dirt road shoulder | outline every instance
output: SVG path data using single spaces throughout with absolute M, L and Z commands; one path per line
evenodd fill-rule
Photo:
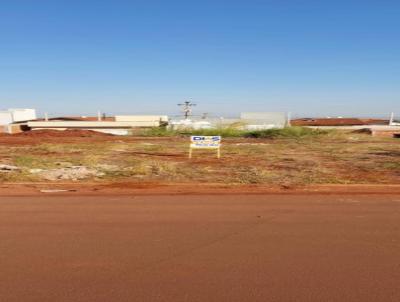
M 172 184 L 164 183 L 149 183 L 114 183 L 110 184 L 88 183 L 6 183 L 0 184 L 0 196 L 20 196 L 43 195 L 161 195 L 165 194 L 178 195 L 233 194 L 337 194 L 400 194 L 400 184 L 391 184 L 365 185 L 361 184 L 341 185 L 331 185 L 333 184 L 323 185 L 295 186 L 291 187 L 256 185 L 240 185 L 204 184 L 176 183 Z

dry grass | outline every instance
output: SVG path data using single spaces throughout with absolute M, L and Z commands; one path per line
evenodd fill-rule
M 0 173 L 0 182 L 33 181 L 41 180 L 37 175 L 29 174 L 29 169 L 53 169 L 67 165 L 81 165 L 101 171 L 104 175 L 93 179 L 99 181 L 130 181 L 155 180 L 165 182 L 199 182 L 239 184 L 266 184 L 291 185 L 339 183 L 400 183 L 400 143 L 399 139 L 383 138 L 374 138 L 364 134 L 348 134 L 335 132 L 322 135 L 309 135 L 298 137 L 266 139 L 240 138 L 223 139 L 222 157 L 219 161 L 212 151 L 195 151 L 192 161 L 187 158 L 188 146 L 188 139 L 183 137 L 135 139 L 127 137 L 110 139 L 102 141 L 83 138 L 72 143 L 58 141 L 27 145 L 0 146 L 0 163 L 13 164 L 21 168 L 20 172 Z

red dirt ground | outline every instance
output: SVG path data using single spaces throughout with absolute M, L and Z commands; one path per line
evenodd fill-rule
M 127 151 L 118 151 L 117 155 L 121 158 L 152 159 L 158 161 L 180 163 L 188 161 L 186 148 L 183 152 L 174 147 L 174 141 L 180 146 L 187 142 L 187 138 L 177 137 L 120 137 L 97 132 L 76 130 L 66 131 L 47 130 L 45 131 L 36 131 L 13 135 L 0 135 L 0 146 L 4 147 L 33 146 L 45 143 L 67 144 L 72 143 L 89 145 L 96 143 L 110 142 L 123 143 L 149 143 L 161 146 L 166 142 L 170 143 L 168 149 L 164 152 L 142 149 Z M 382 162 L 386 161 L 388 165 L 395 165 L 398 158 L 387 153 L 387 157 L 384 152 L 375 154 L 366 151 L 365 144 L 371 144 L 372 148 L 382 147 L 392 150 L 397 141 L 382 140 L 378 142 L 350 140 L 342 141 L 333 140 L 324 143 L 338 147 L 338 151 L 342 146 L 346 148 L 359 145 L 365 152 L 354 160 L 359 161 L 359 166 L 350 170 L 346 159 L 332 161 L 329 155 L 321 150 L 314 151 L 310 148 L 300 151 L 298 158 L 310 156 L 310 160 L 320 163 L 324 162 L 325 166 L 329 171 L 333 171 L 330 176 L 335 175 L 342 183 L 361 180 L 365 183 L 375 184 L 376 182 L 390 184 L 398 184 L 398 172 L 393 168 L 382 167 Z M 229 177 L 234 165 L 238 161 L 236 154 L 223 153 L 223 159 L 217 160 L 212 156 L 196 156 L 190 161 L 194 164 L 203 167 L 209 165 L 220 170 L 221 179 Z M 224 145 L 231 146 L 238 144 L 258 144 L 279 145 L 280 141 L 258 139 L 238 138 L 224 139 Z M 302 168 L 295 161 L 283 162 L 276 161 L 269 166 L 281 176 L 281 171 L 298 171 Z M 240 156 L 240 164 L 250 167 L 258 167 L 261 157 Z M 35 156 L 46 156 L 52 159 L 64 155 L 59 152 L 47 151 L 36 151 Z M 7 148 L 3 148 L 2 160 L 7 164 L 12 164 L 12 154 L 8 152 Z M 380 165 L 381 169 L 370 169 L 367 159 Z M 301 181 L 289 183 L 282 181 L 283 187 L 278 189 L 286 189 L 289 185 L 292 190 L 294 185 Z M 82 151 L 70 152 L 69 156 L 75 159 L 82 155 Z M 136 180 L 129 184 L 122 184 L 128 188 L 135 188 L 139 185 Z M 327 179 L 327 183 L 334 183 L 336 179 Z M 197 184 L 190 184 L 197 192 Z M 286 156 L 284 152 L 280 152 L 280 156 Z M 358 154 L 356 150 L 351 154 Z M 303 165 L 307 169 L 307 162 Z M 22 148 L 23 152 L 28 152 Z M 204 178 L 200 181 L 208 180 Z
M 125 141 L 149 141 L 153 140 L 158 141 L 175 139 L 174 138 L 162 137 L 121 137 L 110 134 L 87 130 L 68 130 L 64 131 L 54 130 L 34 130 L 36 131 L 25 132 L 9 135 L 11 134 L 0 133 L 0 144 L 13 146 L 24 145 L 33 145 L 43 143 L 59 143 L 61 137 L 63 143 L 82 143 L 82 137 L 85 137 L 85 142 L 117 141 L 121 139 Z
M 399 271 L 400 239 L 400 195 L 371 196 L 316 195 L 312 196 L 282 195 L 175 196 L 35 197 L 0 197 L 0 301 L 15 302 L 56 302 L 165 301 L 249 302 L 282 301 L 311 302 L 329 301 L 334 302 L 395 302 L 400 301 Z
M 274 195 L 312 195 L 319 194 L 330 195 L 334 194 L 351 195 L 367 194 L 378 195 L 393 195 L 400 194 L 400 185 L 396 184 L 391 185 L 387 184 L 377 185 L 364 184 L 344 185 L 337 184 L 327 185 L 288 186 L 256 185 L 236 185 L 212 184 L 208 183 L 204 184 L 178 183 L 146 182 L 126 182 L 102 183 L 91 182 L 77 183 L 14 183 L 6 183 L 0 184 L 0 198 L 4 197 L 19 196 L 42 196 L 46 195 L 67 196 L 119 196 L 142 195 L 148 196 L 159 195 L 229 195 L 236 194 L 257 195 L 261 194 Z M 44 193 L 40 190 L 65 190 L 64 192 Z

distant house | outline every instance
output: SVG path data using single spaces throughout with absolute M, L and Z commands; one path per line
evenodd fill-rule
M 36 115 L 36 110 L 34 109 L 8 109 L 6 110 L 0 111 L 0 125 L 6 125 L 10 124 L 14 122 L 18 122 L 25 121 L 34 120 L 37 118 Z
M 290 122 L 294 126 L 352 126 L 373 125 L 388 125 L 390 121 L 383 119 L 373 119 L 351 118 L 302 118 L 298 119 L 295 119 Z
M 16 132 L 20 132 L 21 130 L 19 125 L 15 126 L 12 124 L 16 123 L 25 122 L 33 120 L 36 120 L 37 116 L 36 115 L 36 110 L 34 109 L 6 109 L 8 110 L 4 110 L 0 111 L 0 132 L 12 133 Z

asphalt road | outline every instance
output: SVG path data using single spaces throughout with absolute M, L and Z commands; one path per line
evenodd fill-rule
M 0 197 L 0 301 L 10 302 L 41 301 L 105 302 L 118 301 L 230 301 L 264 301 L 338 301 L 387 302 L 400 300 L 400 196 L 317 195 L 203 196 L 80 197 Z

